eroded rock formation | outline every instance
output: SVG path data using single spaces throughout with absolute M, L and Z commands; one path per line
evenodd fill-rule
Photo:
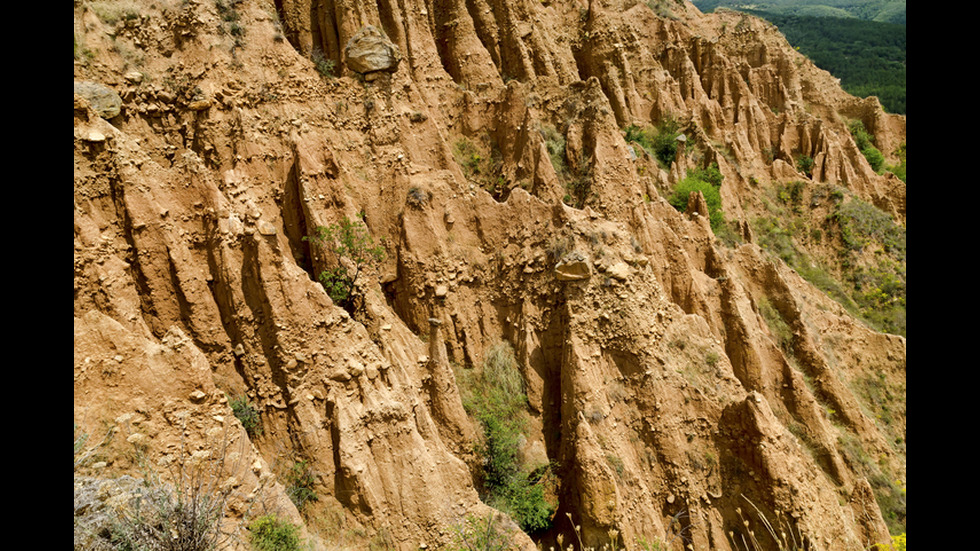
M 846 119 L 860 119 L 886 155 L 905 142 L 905 118 L 885 114 L 875 100 L 853 99 L 760 20 L 734 13 L 703 15 L 687 3 L 490 1 L 329 2 L 234 0 L 132 2 L 131 10 L 113 18 L 109 3 L 75 2 L 76 81 L 99 82 L 123 99 L 118 113 L 99 110 L 76 91 L 74 110 L 74 417 L 81 430 L 94 434 L 111 427 L 121 434 L 86 474 L 108 478 L 138 470 L 126 450 L 136 441 L 155 466 L 185 449 L 203 450 L 219 433 L 235 446 L 240 501 L 229 508 L 229 525 L 261 508 L 305 524 L 305 536 L 323 542 L 348 532 L 402 550 L 449 545 L 459 519 L 490 510 L 480 501 L 472 445 L 478 430 L 463 408 L 454 371 L 479 365 L 490 345 L 507 340 L 518 353 L 532 420 L 523 451 L 556 466 L 554 529 L 532 536 L 549 545 L 560 532 L 571 541 L 570 513 L 586 545 L 601 546 L 615 533 L 620 547 L 680 535 L 695 549 L 732 549 L 748 518 L 761 536 L 760 516 L 779 520 L 818 549 L 863 549 L 888 537 L 872 484 L 905 480 L 905 337 L 876 332 L 753 242 L 749 221 L 761 211 L 765 184 L 794 181 L 833 186 L 905 222 L 905 184 L 871 169 L 847 132 Z M 305 237 L 345 217 L 360 220 L 387 252 L 386 260 L 359 283 L 364 303 L 352 314 L 334 304 L 316 279 L 328 262 Z M 664 199 L 688 169 L 718 164 L 725 216 L 739 228 L 740 244 L 725 245 L 715 237 L 700 197 L 696 216 L 679 213 Z M 366 24 L 377 28 L 402 61 L 369 81 L 347 63 L 343 48 Z M 686 137 L 670 167 L 623 141 L 623 127 L 654 125 L 670 116 Z M 314 471 L 319 499 L 303 517 L 286 496 L 283 475 L 300 459 Z M 235 419 L 228 400 L 245 395 L 261 413 L 262 432 L 249 435 Z M 876 416 L 862 384 L 902 396 L 886 422 Z M 333 62 L 333 77 L 316 71 L 313 54 Z M 810 178 L 795 167 L 800 154 L 814 160 Z M 313 519 L 343 518 L 332 532 Z M 768 317 L 773 311 L 787 333 L 777 335 Z M 518 533 L 514 543 L 533 549 L 532 538 Z M 829 236 L 813 251 L 838 247 Z

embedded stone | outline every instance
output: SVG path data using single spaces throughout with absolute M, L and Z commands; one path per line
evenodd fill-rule
M 105 119 L 110 119 L 120 114 L 122 105 L 122 100 L 118 93 L 106 86 L 98 83 L 86 81 L 74 81 L 74 93 L 84 98 L 98 115 Z
M 564 257 L 555 267 L 555 273 L 558 280 L 565 281 L 574 281 L 587 279 L 591 277 L 591 267 L 585 257 L 579 253 L 574 251 Z
M 352 71 L 363 74 L 381 71 L 390 72 L 395 72 L 401 59 L 399 50 L 393 43 L 374 26 L 368 25 L 359 30 L 347 43 L 345 49 L 347 67 Z

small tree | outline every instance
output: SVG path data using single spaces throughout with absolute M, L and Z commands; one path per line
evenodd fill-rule
M 655 155 L 662 165 L 669 168 L 676 158 L 678 147 L 677 139 L 680 135 L 680 125 L 670 115 L 661 120 L 657 127 L 657 134 L 653 139 L 653 148 Z
M 361 273 L 366 269 L 380 265 L 386 257 L 385 249 L 380 245 L 375 245 L 363 222 L 344 217 L 340 222 L 327 227 L 317 226 L 315 235 L 305 239 L 313 240 L 321 250 L 328 251 L 334 258 L 336 267 L 323 270 L 317 278 L 333 301 L 350 312 L 354 309 L 358 297 L 356 293 L 356 282 Z

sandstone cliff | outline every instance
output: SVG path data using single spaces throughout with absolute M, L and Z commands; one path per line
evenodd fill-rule
M 474 447 L 481 430 L 464 408 L 460 381 L 501 341 L 511 344 L 522 374 L 530 421 L 519 452 L 553 468 L 548 498 L 557 506 L 551 528 L 530 535 L 548 548 L 561 533 L 567 546 L 576 524 L 585 545 L 633 548 L 657 540 L 695 549 L 742 549 L 748 519 L 763 549 L 776 548 L 760 523 L 763 516 L 819 549 L 861 549 L 889 539 L 885 520 L 904 522 L 906 337 L 872 330 L 789 263 L 760 248 L 758 219 L 806 226 L 791 242 L 835 279 L 894 251 L 869 244 L 848 254 L 837 207 L 847 200 L 869 205 L 901 228 L 901 256 L 894 261 L 904 286 L 905 183 L 870 167 L 846 127 L 860 119 L 886 157 L 905 143 L 905 118 L 886 114 L 874 99 L 853 99 L 762 21 L 731 12 L 708 16 L 680 1 L 437 0 L 360 2 L 287 0 L 76 0 L 74 7 L 74 421 L 87 435 L 116 434 L 75 473 L 103 480 L 139 472 L 140 459 L 159 472 L 183 453 L 211 451 L 216 440 L 233 452 L 228 527 L 263 510 L 304 525 L 304 535 L 318 545 L 411 549 L 448 547 L 461 518 L 486 516 Z M 332 260 L 306 237 L 345 218 L 361 221 L 387 255 L 359 281 L 359 304 L 346 310 L 333 302 L 316 277 Z M 665 199 L 688 171 L 716 164 L 726 225 L 711 227 L 704 198 L 695 194 L 685 214 Z M 623 138 L 625 127 L 651 128 L 673 120 L 683 138 L 670 166 Z M 319 499 L 299 511 L 287 495 L 286 474 L 297 461 L 310 467 Z M 381 48 L 355 65 L 347 44 L 368 25 Z M 231 412 L 235 397 L 244 397 L 258 409 L 262 431 L 247 431 Z M 517 533 L 514 545 L 533 548 L 532 537 Z M 812 159 L 804 175 L 797 160 Z

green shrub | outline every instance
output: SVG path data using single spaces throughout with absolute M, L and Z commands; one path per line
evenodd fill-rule
M 878 149 L 873 146 L 868 146 L 870 147 L 860 150 L 866 159 L 871 167 L 875 172 L 879 172 L 884 165 L 885 160 L 883 154 Z
M 687 176 L 696 178 L 708 183 L 719 189 L 723 181 L 723 176 L 721 173 L 717 163 L 713 162 L 706 168 L 699 168 L 689 169 L 687 172 Z
M 546 499 L 544 488 L 548 467 L 536 470 L 524 463 L 520 454 L 520 444 L 524 437 L 527 401 L 522 377 L 518 369 L 512 348 L 504 342 L 489 349 L 480 374 L 464 393 L 464 405 L 483 427 L 484 441 L 477 449 L 482 456 L 484 499 L 491 505 L 510 514 L 525 531 L 532 532 L 548 528 L 554 508 Z
M 318 501 L 318 496 L 314 489 L 316 482 L 315 476 L 307 461 L 303 460 L 294 463 L 284 478 L 286 485 L 286 492 L 298 509 L 302 510 L 308 502 Z
M 709 210 L 708 214 L 713 231 L 719 229 L 724 223 L 724 217 L 721 208 L 721 199 L 719 191 L 715 186 L 690 174 L 677 184 L 672 195 L 668 199 L 669 203 L 681 212 L 686 212 L 689 197 L 692 192 L 701 192 L 705 199 Z
M 803 193 L 805 189 L 805 183 L 801 181 L 795 181 L 783 185 L 779 185 L 776 190 L 778 199 L 783 202 L 799 206 L 803 197 Z
M 853 120 L 848 123 L 848 129 L 854 139 L 858 149 L 863 149 L 873 144 L 873 138 L 870 133 L 868 133 L 862 121 L 860 120 Z
M 531 533 L 551 528 L 551 517 L 554 512 L 554 508 L 547 500 L 544 493 L 544 487 L 537 481 L 533 481 L 527 476 L 517 476 L 506 488 L 506 509 L 525 532 Z
M 311 59 L 319 74 L 324 77 L 329 78 L 334 78 L 335 60 L 326 57 L 322 50 L 316 49 L 312 52 Z
M 874 137 L 866 130 L 861 120 L 853 120 L 848 125 L 849 131 L 854 139 L 855 143 L 874 171 L 878 173 L 884 165 L 884 156 L 873 144 Z
M 796 167 L 798 171 L 804 174 L 808 177 L 812 177 L 812 173 L 814 165 L 814 161 L 813 158 L 807 155 L 801 155 L 796 156 Z
M 335 303 L 352 313 L 356 307 L 359 297 L 355 286 L 360 275 L 366 269 L 379 266 L 386 256 L 385 248 L 375 244 L 363 222 L 344 217 L 339 223 L 326 227 L 318 226 L 315 235 L 304 239 L 314 241 L 321 249 L 331 254 L 337 266 L 322 271 L 318 277 L 321 284 Z
M 653 150 L 656 157 L 664 166 L 669 168 L 675 160 L 678 147 L 677 138 L 680 136 L 679 125 L 672 117 L 668 116 L 661 120 L 657 127 L 657 133 L 653 140 Z
M 299 526 L 271 515 L 265 515 L 254 520 L 248 527 L 250 534 L 250 542 L 253 549 L 257 551 L 299 551 L 302 546 Z
M 631 124 L 624 129 L 625 136 L 624 136 L 626 143 L 635 143 L 639 145 L 645 150 L 652 154 L 653 150 L 652 131 L 645 129 L 633 124 Z
M 645 129 L 635 125 L 628 126 L 624 130 L 626 143 L 636 143 L 649 153 L 655 156 L 662 165 L 669 168 L 675 159 L 678 147 L 677 139 L 680 134 L 679 125 L 671 116 L 665 116 L 658 124 L 655 130 Z
M 230 405 L 235 416 L 240 422 L 250 437 L 256 436 L 262 434 L 260 413 L 249 401 L 247 397 L 243 395 L 235 398 L 231 400 Z

